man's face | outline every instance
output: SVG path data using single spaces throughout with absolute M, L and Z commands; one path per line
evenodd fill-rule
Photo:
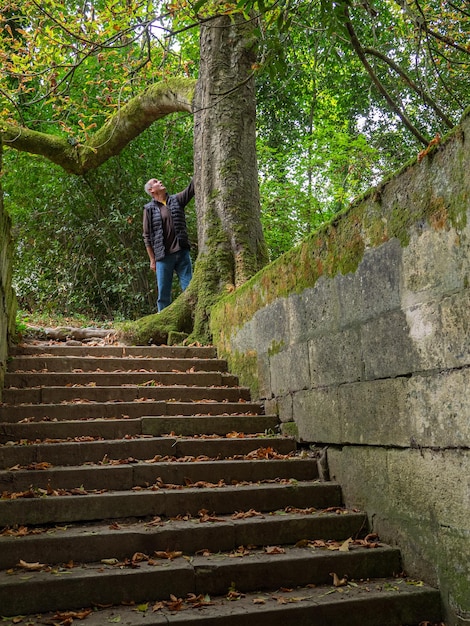
M 160 180 L 156 179 L 152 179 L 149 189 L 151 193 L 156 193 L 165 192 L 166 190 L 165 186 L 163 184 Z

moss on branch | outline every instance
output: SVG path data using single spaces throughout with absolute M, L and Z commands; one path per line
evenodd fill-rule
M 35 131 L 25 127 L 4 123 L 0 127 L 0 132 L 5 146 L 45 157 L 63 168 L 67 172 L 80 175 L 97 168 L 111 157 L 120 153 L 128 143 L 140 134 L 155 121 L 174 112 L 191 112 L 196 80 L 192 79 L 177 78 L 153 85 L 121 107 L 90 139 L 86 144 L 79 143 L 74 137 L 62 137 L 57 135 Z

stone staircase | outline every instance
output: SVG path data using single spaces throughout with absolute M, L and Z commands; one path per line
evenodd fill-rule
M 119 623 L 131 626 L 170 624 L 227 626 L 244 625 L 398 626 L 437 622 L 441 619 L 438 591 L 403 576 L 399 552 L 368 533 L 366 515 L 343 507 L 340 485 L 319 479 L 317 460 L 313 452 L 298 450 L 294 441 L 279 435 L 277 417 L 264 414 L 261 405 L 251 402 L 249 389 L 243 388 L 211 347 L 168 347 L 72 346 L 46 343 L 19 347 L 10 359 L 0 413 L 0 612 L 6 624 L 70 624 L 83 618 L 88 626 Z

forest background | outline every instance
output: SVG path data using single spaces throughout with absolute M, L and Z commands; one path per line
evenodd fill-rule
M 298 241 L 348 207 L 354 199 L 425 149 L 457 124 L 469 101 L 470 12 L 466 2 L 379 0 L 361 2 L 284 0 L 272 3 L 243 1 L 238 4 L 182 0 L 167 4 L 149 1 L 28 1 L 20 3 L 6 2 L 0 10 L 1 118 L 35 130 L 67 134 L 71 141 L 82 142 L 124 103 L 150 85 L 175 77 L 197 78 L 200 59 L 198 24 L 209 22 L 214 15 L 244 11 L 256 23 L 257 61 L 253 65 L 257 102 L 257 150 L 262 224 L 271 261 L 294 246 Z M 153 175 L 163 180 L 171 193 L 184 189 L 193 173 L 193 116 L 179 113 L 160 119 L 99 168 L 77 177 L 41 157 L 15 150 L 4 150 L 2 179 L 5 205 L 12 217 L 16 251 L 14 285 L 21 310 L 109 320 L 136 319 L 155 311 L 155 282 L 142 241 L 142 207 L 148 200 L 142 186 Z M 196 213 L 190 204 L 188 218 L 193 258 L 197 256 Z

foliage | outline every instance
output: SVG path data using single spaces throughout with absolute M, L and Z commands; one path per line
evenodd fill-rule
M 0 77 L 3 87 L 0 93 L 1 116 L 5 120 L 22 124 L 34 129 L 67 134 L 77 142 L 82 142 L 127 100 L 147 86 L 177 72 L 189 75 L 192 69 L 190 61 L 183 65 L 180 55 L 165 43 L 165 19 L 156 17 L 162 8 L 159 2 L 142 3 L 135 0 L 128 0 L 124 3 L 89 0 L 22 0 L 22 2 L 7 2 L 0 11 Z
M 167 181 L 168 188 L 178 190 L 187 184 L 192 171 L 191 152 L 191 126 L 189 118 L 181 118 L 165 125 L 150 129 L 136 140 L 120 155 L 85 177 L 71 177 L 57 167 L 22 153 L 9 153 L 5 161 L 4 187 L 7 205 L 13 218 L 17 254 L 15 286 L 20 306 L 27 311 L 61 312 L 66 315 L 79 313 L 99 317 L 133 319 L 154 310 L 155 280 L 148 266 L 148 260 L 142 241 L 142 207 L 148 200 L 142 186 L 156 172 Z M 166 149 L 170 141 L 176 141 L 181 148 L 186 145 L 186 155 L 177 155 Z M 189 224 L 192 240 L 196 238 L 194 212 L 189 211 Z
M 17 335 L 23 337 L 27 335 L 31 326 L 35 327 L 46 328 L 62 327 L 85 328 L 89 327 L 96 328 L 112 328 L 112 320 L 94 319 L 82 314 L 75 314 L 72 316 L 65 316 L 59 312 L 55 311 L 50 313 L 44 312 L 32 312 L 19 309 L 17 313 L 16 320 L 16 327 Z

